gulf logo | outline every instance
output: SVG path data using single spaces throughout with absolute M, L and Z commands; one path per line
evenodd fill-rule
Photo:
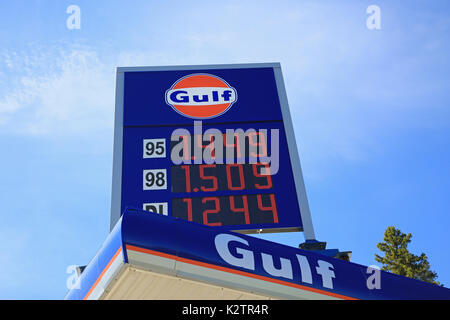
M 214 75 L 208 74 L 190 74 L 176 81 L 171 88 L 167 90 L 165 95 L 166 103 L 172 107 L 175 111 L 184 116 L 195 119 L 207 119 L 216 117 L 221 115 L 228 111 L 237 100 L 237 91 L 224 80 Z

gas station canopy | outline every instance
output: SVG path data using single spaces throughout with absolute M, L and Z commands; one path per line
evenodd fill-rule
M 228 300 L 241 299 L 384 299 L 450 299 L 450 290 L 446 288 L 382 271 L 375 270 L 368 267 L 308 251 L 260 239 L 247 235 L 223 230 L 182 219 L 134 209 L 127 209 L 109 235 L 101 248 L 82 273 L 74 287 L 66 295 L 65 299 L 180 299 L 187 300 L 224 299 Z M 374 280 L 377 275 L 378 285 L 374 285 Z

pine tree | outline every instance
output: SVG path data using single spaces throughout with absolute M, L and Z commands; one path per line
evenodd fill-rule
M 427 282 L 439 285 L 442 285 L 436 281 L 437 273 L 431 271 L 427 256 L 423 253 L 419 256 L 410 253 L 407 247 L 411 240 L 412 236 L 410 233 L 405 234 L 393 226 L 389 226 L 384 233 L 384 242 L 377 243 L 377 248 L 382 252 L 384 252 L 384 258 L 375 253 L 375 260 L 383 265 L 381 269 L 385 271 L 389 271 L 396 274 Z

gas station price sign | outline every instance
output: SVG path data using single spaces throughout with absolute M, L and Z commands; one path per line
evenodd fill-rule
M 248 233 L 257 232 L 306 231 L 309 225 L 310 215 L 280 67 L 277 63 L 265 64 L 251 64 L 171 67 L 134 67 L 117 69 L 116 99 L 111 224 L 112 229 L 126 207 L 134 207 L 224 229 Z

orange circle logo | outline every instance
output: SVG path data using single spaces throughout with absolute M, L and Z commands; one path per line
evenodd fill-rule
M 176 81 L 171 88 L 167 90 L 165 95 L 166 103 L 172 107 L 175 111 L 184 116 L 195 119 L 210 119 L 221 115 L 228 111 L 237 100 L 237 91 L 224 80 L 216 76 L 209 74 L 190 74 Z

